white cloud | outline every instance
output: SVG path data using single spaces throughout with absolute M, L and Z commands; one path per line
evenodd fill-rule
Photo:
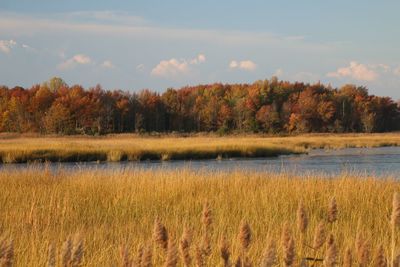
M 204 54 L 199 54 L 198 56 L 190 61 L 191 64 L 197 64 L 204 63 L 206 60 L 206 58 Z
M 70 69 L 75 67 L 78 65 L 84 65 L 91 64 L 92 62 L 91 58 L 83 54 L 78 54 L 58 65 L 59 70 L 60 69 Z
M 151 74 L 155 76 L 166 77 L 172 77 L 177 76 L 181 74 L 186 74 L 190 72 L 190 65 L 197 65 L 205 62 L 206 58 L 204 54 L 199 54 L 196 58 L 188 60 L 184 59 L 177 59 L 173 58 L 169 60 L 164 60 L 162 61 L 156 66 L 152 69 Z
M 236 69 L 236 68 L 245 70 L 250 71 L 256 70 L 257 66 L 254 62 L 250 60 L 246 60 L 238 62 L 239 61 L 233 60 L 232 60 L 229 65 L 230 68 L 232 69 Z
M 229 65 L 230 68 L 237 68 L 239 65 L 237 61 L 233 60 L 232 60 Z
M 157 76 L 167 77 L 172 76 L 176 76 L 179 74 L 183 74 L 188 72 L 189 70 L 189 64 L 185 61 L 180 61 L 174 58 L 173 58 L 169 60 L 164 60 L 159 63 L 156 67 L 152 69 L 151 74 Z
M 109 60 L 105 60 L 101 65 L 102 67 L 112 69 L 117 67 Z
M 339 78 L 344 78 L 346 77 L 362 81 L 373 81 L 377 79 L 379 75 L 378 74 L 378 73 L 368 66 L 357 62 L 356 61 L 352 61 L 349 66 L 345 67 L 338 68 L 337 71 L 328 73 L 327 74 L 328 77 Z
M 18 44 L 13 40 L 0 40 L 0 51 L 1 51 L 8 54 L 9 53 L 10 53 L 12 48 L 16 45 Z

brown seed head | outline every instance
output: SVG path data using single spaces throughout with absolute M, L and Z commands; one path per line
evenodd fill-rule
M 294 266 L 295 256 L 295 252 L 294 241 L 292 237 L 288 242 L 287 247 L 284 247 L 284 266 L 289 267 Z
M 14 244 L 12 240 L 8 241 L 10 242 L 5 242 L 4 247 L 4 251 L 1 259 L 0 260 L 0 265 L 3 267 L 12 267 L 14 262 Z
M 245 221 L 242 221 L 240 226 L 238 238 L 242 247 L 243 250 L 247 250 L 249 248 L 251 241 L 251 235 L 252 235 L 250 227 Z
M 150 243 L 144 246 L 142 257 L 141 260 L 141 267 L 151 267 L 153 266 L 152 261 L 152 247 Z
M 84 250 L 83 240 L 80 238 L 78 236 L 74 242 L 74 244 L 72 252 L 71 266 L 73 267 L 77 267 L 81 266 Z
M 202 221 L 205 233 L 208 234 L 210 234 L 212 229 L 211 230 L 213 220 L 212 217 L 212 213 L 209 202 L 208 201 L 204 203 L 202 214 Z
M 338 210 L 336 200 L 333 196 L 329 204 L 328 213 L 328 218 L 327 218 L 329 223 L 332 223 L 336 221 L 337 219 Z
M 168 247 L 167 256 L 164 266 L 167 267 L 176 267 L 178 262 L 178 255 L 176 246 L 174 241 L 170 238 L 168 243 Z
M 299 229 L 301 233 L 305 233 L 308 225 L 308 219 L 302 200 L 299 204 L 297 211 L 297 223 L 298 229 Z
M 168 246 L 168 235 L 167 231 L 165 227 L 157 217 L 154 223 L 153 234 L 153 239 L 156 244 L 162 248 L 162 249 L 167 250 Z
M 62 265 L 63 267 L 67 267 L 71 265 L 70 264 L 72 259 L 72 249 L 73 245 L 72 240 L 70 237 L 64 242 L 62 250 Z
M 328 247 L 326 253 L 325 252 L 324 262 L 323 262 L 325 267 L 332 267 L 336 266 L 337 260 L 337 248 L 334 241 L 332 234 L 330 234 L 330 236 L 328 238 Z
M 190 230 L 186 227 L 185 226 L 180 242 L 180 251 L 182 259 L 184 266 L 190 266 L 192 260 L 191 257 L 190 253 L 190 249 L 192 234 L 191 230 Z
M 221 258 L 223 259 L 224 267 L 226 267 L 230 266 L 230 253 L 229 244 L 228 240 L 227 240 L 225 235 L 220 238 L 220 240 L 219 245 Z
M 197 246 L 195 251 L 196 253 L 195 252 L 196 258 L 196 266 L 199 267 L 203 267 L 205 266 L 204 255 L 203 250 L 199 247 Z
M 48 251 L 48 267 L 55 267 L 56 265 L 56 248 L 54 244 L 55 243 L 51 243 L 49 246 Z
M 313 243 L 313 248 L 317 250 L 322 247 L 322 246 L 325 242 L 326 238 L 326 235 L 325 226 L 323 222 L 320 222 L 317 227 L 315 231 Z
M 261 264 L 262 267 L 271 267 L 275 265 L 276 263 L 276 247 L 275 243 L 271 240 L 272 241 L 269 241 L 265 250 L 262 263 Z

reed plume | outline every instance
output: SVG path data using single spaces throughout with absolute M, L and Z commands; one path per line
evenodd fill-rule
M 77 267 L 81 266 L 84 252 L 84 248 L 83 241 L 80 237 L 76 237 L 73 248 L 72 252 L 71 265 L 73 267 Z
M 156 218 L 154 223 L 153 234 L 153 240 L 155 243 L 156 244 L 164 250 L 167 251 L 168 247 L 168 233 L 166 228 L 161 222 L 158 218 Z
M 185 227 L 181 238 L 179 246 L 183 264 L 187 267 L 188 265 L 189 267 L 192 261 L 190 253 L 190 249 L 192 236 L 192 231 L 186 227 Z
M 165 259 L 164 267 L 176 267 L 178 262 L 178 255 L 176 246 L 174 241 L 173 241 L 171 237 L 168 242 L 168 247 L 166 261 Z
M 327 221 L 330 223 L 335 223 L 333 222 L 337 221 L 337 216 L 338 212 L 337 203 L 335 197 L 332 197 L 329 204 L 328 211 Z
M 204 267 L 205 265 L 204 253 L 201 247 L 197 246 L 195 252 L 196 258 L 195 256 L 196 262 L 196 266 L 199 267 Z
M 284 247 L 284 256 L 283 260 L 284 262 L 284 266 L 289 267 L 290 267 L 294 266 L 295 258 L 295 248 L 294 239 L 292 238 L 291 237 L 287 244 L 288 245 Z
M 143 249 L 143 251 L 141 261 L 141 267 L 151 267 L 153 266 L 152 262 L 153 254 L 153 246 L 152 248 L 150 241 L 148 244 L 147 243 Z
M 251 242 L 252 234 L 250 226 L 246 222 L 242 220 L 239 230 L 238 239 L 240 243 L 243 250 L 246 251 L 249 247 Z
M 327 243 L 328 247 L 326 252 L 325 255 L 323 263 L 325 267 L 332 267 L 336 266 L 337 262 L 337 248 L 335 244 L 334 238 L 332 234 L 330 234 L 328 238 L 328 242 Z
M 387 261 L 384 252 L 383 246 L 381 244 L 376 252 L 374 259 L 374 266 L 379 267 L 387 267 Z
M 263 258 L 261 265 L 263 267 L 271 267 L 275 265 L 276 263 L 276 246 L 274 241 L 270 240 L 268 243 L 264 253 Z
M 0 259 L 0 266 L 5 267 L 12 267 L 14 262 L 14 245 L 13 240 L 7 241 L 9 242 L 4 241 L 2 257 Z
M 322 247 L 322 246 L 325 242 L 326 241 L 326 237 L 325 224 L 321 221 L 318 225 L 315 231 L 313 242 L 313 247 L 316 251 L 317 250 Z
M 56 248 L 54 244 L 55 243 L 51 243 L 49 246 L 48 251 L 48 262 L 47 266 L 50 267 L 56 267 Z
M 65 242 L 64 242 L 62 250 L 62 265 L 63 267 L 67 267 L 70 266 L 72 254 L 72 250 L 73 246 L 72 240 L 69 236 Z
M 304 236 L 306 232 L 308 225 L 308 219 L 304 206 L 303 201 L 300 201 L 298 207 L 296 216 L 297 218 L 297 227 L 300 233 L 300 239 L 299 244 L 300 242 L 299 249 L 299 254 L 302 255 L 303 253 L 304 240 Z
M 220 254 L 223 261 L 223 266 L 226 267 L 230 267 L 230 246 L 228 241 L 225 235 L 223 235 L 220 239 L 219 246 L 220 250 Z
M 308 219 L 304 206 L 303 201 L 301 201 L 298 206 L 297 213 L 297 226 L 300 232 L 304 234 L 306 232 L 308 225 Z
M 247 222 L 246 223 L 243 219 L 240 224 L 238 236 L 238 240 L 240 244 L 241 248 L 241 255 L 240 255 L 242 267 L 248 266 L 251 265 L 250 259 L 247 256 L 247 251 L 251 243 L 252 234 L 251 229 Z

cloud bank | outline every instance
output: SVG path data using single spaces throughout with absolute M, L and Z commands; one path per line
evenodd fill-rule
M 163 60 L 154 67 L 151 72 L 151 75 L 156 76 L 167 78 L 174 77 L 176 77 L 180 75 L 189 73 L 190 71 L 190 66 L 193 65 L 197 65 L 205 62 L 206 58 L 204 54 L 199 54 L 197 57 L 189 60 L 172 58 L 169 60 Z
M 254 71 L 257 67 L 257 66 L 253 61 L 249 60 L 240 61 L 232 60 L 229 65 L 229 68 L 234 69 L 240 69 L 248 71 Z
M 58 65 L 58 68 L 62 70 L 71 69 L 79 65 L 84 65 L 91 64 L 92 62 L 91 58 L 86 55 L 82 54 L 78 54 Z
M 16 41 L 12 40 L 0 40 L 0 51 L 7 54 L 11 52 L 12 48 L 17 45 Z
M 377 72 L 370 67 L 366 65 L 359 63 L 355 61 L 351 61 L 349 65 L 349 66 L 338 68 L 337 71 L 333 72 L 329 72 L 326 77 L 337 78 L 344 78 L 346 77 L 354 79 L 360 81 L 375 81 L 378 77 L 379 76 Z

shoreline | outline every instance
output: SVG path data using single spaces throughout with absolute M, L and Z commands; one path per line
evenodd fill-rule
M 162 161 L 175 160 L 193 160 L 239 158 L 264 158 L 295 154 L 305 154 L 312 149 L 330 149 L 371 147 L 400 146 L 400 133 L 385 133 L 383 134 L 326 134 L 279 137 L 242 136 L 234 137 L 230 136 L 222 137 L 172 137 L 168 136 L 156 137 L 139 137 L 127 135 L 117 135 L 91 138 L 87 137 L 14 137 L 0 140 L 0 163 L 6 164 L 11 163 L 47 162 L 112 162 L 158 160 Z

